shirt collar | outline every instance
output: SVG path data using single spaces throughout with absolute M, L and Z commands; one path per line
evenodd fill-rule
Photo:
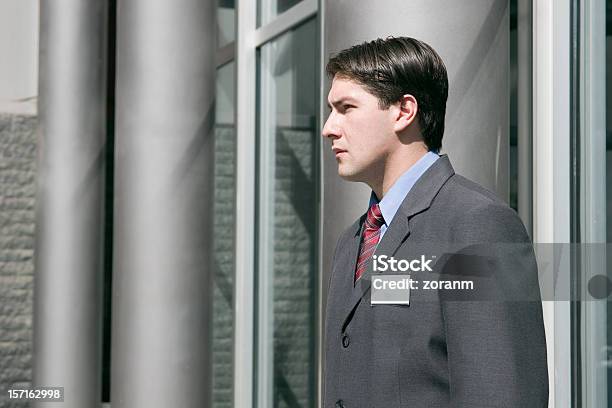
M 368 208 L 374 204 L 378 203 L 386 225 L 388 227 L 400 206 L 411 189 L 422 175 L 439 157 L 436 153 L 429 151 L 399 177 L 380 202 L 375 193 L 372 191 Z

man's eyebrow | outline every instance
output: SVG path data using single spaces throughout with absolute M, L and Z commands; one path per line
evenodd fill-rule
M 355 102 L 357 101 L 350 97 L 343 97 L 339 99 L 331 102 L 331 105 L 329 101 L 327 103 L 328 108 L 331 109 L 333 104 L 333 106 L 338 106 L 348 102 L 351 103 L 357 103 Z

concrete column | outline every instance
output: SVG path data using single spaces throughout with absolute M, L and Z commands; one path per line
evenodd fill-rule
M 34 384 L 41 386 L 63 386 L 65 393 L 64 407 L 94 407 L 100 405 L 101 355 L 101 319 L 105 125 L 107 1 L 58 0 L 53 2 L 41 1 L 40 6 L 40 27 L 38 181 L 36 228 L 34 320 L 34 355 L 33 364 Z M 55 403 L 39 403 L 34 406 L 55 406 Z
M 117 33 L 114 242 L 111 384 L 111 403 L 113 408 L 198 407 L 210 406 L 210 306 L 212 295 L 212 249 L 213 140 L 216 44 L 216 2 L 209 0 L 126 0 L 118 3 Z
M 324 65 L 330 55 L 357 43 L 391 35 L 415 37 L 428 43 L 440 54 L 447 67 L 450 86 L 442 153 L 448 153 L 456 171 L 494 191 L 507 201 L 509 193 L 508 175 L 509 171 L 509 4 L 508 0 L 464 0 L 459 2 L 444 0 L 390 0 L 383 3 L 366 0 L 354 0 L 349 3 L 329 0 L 323 2 Z M 363 185 L 344 181 L 337 176 L 337 163 L 328 145 L 324 143 L 322 166 L 323 199 L 322 220 L 323 291 L 326 291 L 334 247 L 341 232 L 366 210 L 370 190 Z M 329 85 L 324 79 L 322 102 L 324 107 Z

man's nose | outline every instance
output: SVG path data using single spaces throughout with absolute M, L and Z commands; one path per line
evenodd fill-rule
M 331 113 L 326 121 L 322 130 L 322 136 L 326 138 L 336 138 L 340 137 L 340 130 L 333 122 L 333 113 Z

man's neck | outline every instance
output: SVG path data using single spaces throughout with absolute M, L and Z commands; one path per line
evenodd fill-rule
M 398 154 L 388 158 L 382 177 L 376 182 L 368 183 L 380 201 L 393 185 L 399 178 L 403 174 L 408 170 L 429 151 L 425 148 L 420 148 L 409 151 L 398 152 Z

